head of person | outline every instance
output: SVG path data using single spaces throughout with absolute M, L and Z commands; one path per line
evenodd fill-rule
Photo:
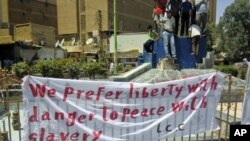
M 148 31 L 152 31 L 153 29 L 154 28 L 150 25 L 148 25 L 148 29 L 147 27 Z
M 173 17 L 172 16 L 172 11 L 170 10 L 166 10 L 167 16 L 169 18 Z

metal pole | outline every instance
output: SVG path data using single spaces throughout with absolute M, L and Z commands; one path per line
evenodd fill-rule
M 81 17 L 81 13 L 82 15 L 81 11 L 82 13 L 81 8 L 81 0 L 78 0 L 78 15 L 79 13 L 78 18 L 79 22 L 78 20 L 79 27 L 78 25 L 79 31 L 79 36 L 80 48 L 82 45 L 82 32 L 81 29 L 82 31 L 81 26 L 81 22 L 82 24 Z
M 114 16 L 113 22 L 115 23 L 113 23 L 114 27 L 114 74 L 117 74 L 117 24 L 116 13 L 117 15 L 116 10 L 116 1 L 118 0 L 113 0 L 113 4 Z
M 56 58 L 56 50 L 57 46 L 55 46 L 53 50 L 53 56 L 55 60 Z M 55 29 L 54 32 L 54 38 L 56 36 L 55 33 Z

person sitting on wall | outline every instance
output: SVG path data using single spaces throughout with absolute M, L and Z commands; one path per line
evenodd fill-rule
M 159 36 L 157 32 L 155 31 L 151 25 L 149 25 L 148 28 L 148 33 L 149 39 L 145 42 L 143 46 L 144 46 L 144 50 L 145 49 L 147 53 L 153 53 L 153 49 L 154 51 L 153 46 L 153 45 L 155 41 L 156 40 L 160 37 Z
M 199 51 L 199 43 L 201 34 L 201 30 L 199 26 L 200 25 L 194 24 L 192 24 L 189 28 L 189 37 L 193 38 L 192 39 L 192 49 L 191 56 L 192 54 L 195 58 L 197 63 L 201 63 L 201 60 L 198 60 L 198 56 L 197 58 Z

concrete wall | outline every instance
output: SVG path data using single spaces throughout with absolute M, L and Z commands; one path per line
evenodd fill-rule
M 15 37 L 14 35 L 15 41 L 31 41 L 36 45 L 41 45 L 40 43 L 41 41 L 45 41 L 46 42 L 45 46 L 54 47 L 56 41 L 55 40 L 55 31 L 54 27 L 41 25 L 29 23 L 25 24 L 20 24 L 15 26 Z

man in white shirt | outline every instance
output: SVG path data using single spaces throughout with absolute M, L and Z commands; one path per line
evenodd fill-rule
M 175 20 L 173 16 L 172 17 L 172 13 L 171 10 L 166 10 L 166 13 L 159 24 L 159 26 L 161 26 L 163 30 L 163 42 L 166 55 L 166 58 L 171 58 L 169 57 L 176 58 L 176 52 L 175 45 L 174 34 L 175 24 Z M 169 53 L 169 40 L 170 42 L 170 47 L 171 53 Z
M 199 26 L 195 24 L 192 24 L 189 29 L 189 37 L 193 38 L 192 39 L 192 51 L 191 55 L 194 55 L 197 59 L 197 56 L 199 52 L 199 42 L 201 34 L 201 30 Z M 197 60 L 195 60 L 199 62 L 201 61 Z

